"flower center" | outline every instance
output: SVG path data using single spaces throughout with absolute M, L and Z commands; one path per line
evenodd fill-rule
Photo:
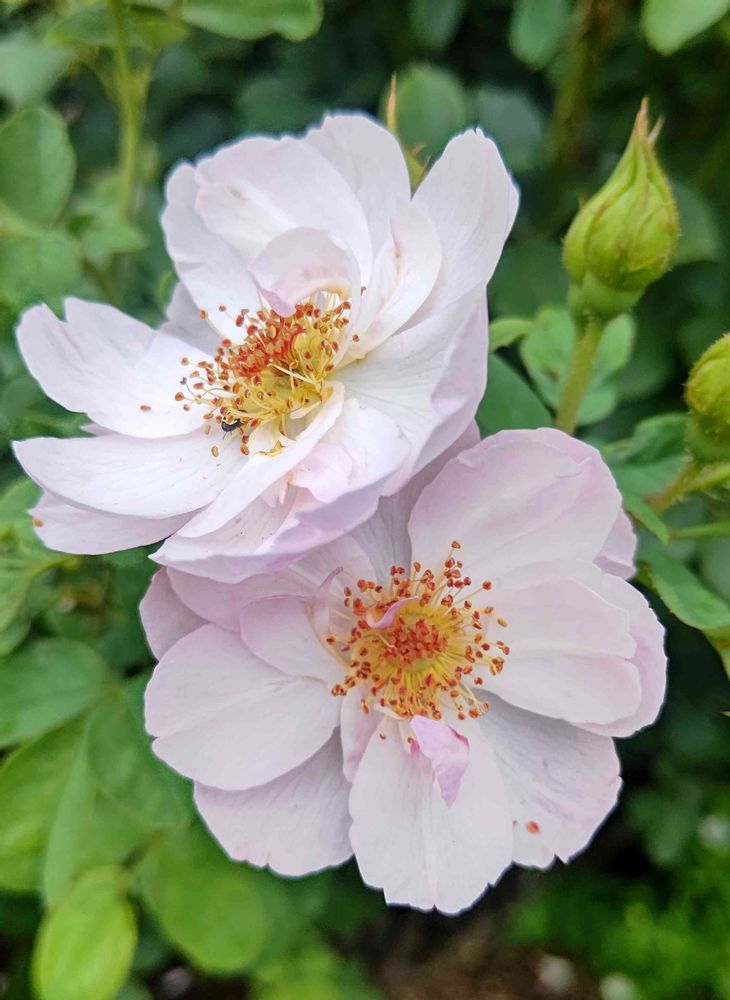
M 205 407 L 204 419 L 218 425 L 224 433 L 234 432 L 240 435 L 242 452 L 249 455 L 249 438 L 256 429 L 268 425 L 278 437 L 292 437 L 292 421 L 302 419 L 327 398 L 326 381 L 333 370 L 348 322 L 350 302 L 330 293 L 320 294 L 313 299 L 297 304 L 292 315 L 283 317 L 273 310 L 261 309 L 254 313 L 244 309 L 234 316 L 222 305 L 218 310 L 246 336 L 237 342 L 230 338 L 223 339 L 212 361 L 201 361 L 193 365 L 188 358 L 181 359 L 183 365 L 195 368 L 180 380 L 184 388 L 174 396 L 188 411 L 193 404 Z M 203 311 L 200 318 L 210 321 L 208 313 Z
M 455 541 L 438 574 L 414 561 L 410 573 L 403 567 L 391 567 L 388 587 L 361 578 L 354 588 L 344 587 L 343 603 L 347 614 L 356 619 L 347 636 L 326 635 L 326 642 L 346 670 L 345 679 L 331 688 L 333 696 L 343 696 L 356 687 L 363 692 L 361 706 L 366 714 L 374 704 L 404 719 L 419 715 L 441 720 L 444 710 L 456 711 L 459 719 L 476 718 L 490 707 L 473 691 L 484 683 L 482 674 L 486 669 L 494 676 L 502 671 L 509 648 L 502 639 L 492 637 L 496 629 L 506 628 L 508 622 L 496 615 L 493 607 L 481 602 L 492 584 L 486 580 L 472 590 L 472 580 L 462 575 L 462 562 L 454 556 L 461 545 Z

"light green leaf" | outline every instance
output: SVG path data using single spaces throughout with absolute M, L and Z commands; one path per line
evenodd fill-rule
M 509 43 L 513 54 L 534 69 L 542 69 L 552 60 L 559 50 L 570 23 L 571 13 L 571 0 L 515 0 L 509 34 Z
M 530 333 L 533 328 L 534 320 L 524 317 L 503 317 L 491 322 L 489 328 L 489 345 L 490 351 L 495 351 L 513 343 Z
M 57 907 L 48 914 L 41 925 L 33 958 L 33 980 L 40 1000 L 111 1000 L 125 982 L 131 967 L 137 935 L 134 912 L 125 895 L 126 874 L 116 867 L 105 867 L 86 873 Z
M 526 171 L 535 166 L 539 159 L 546 127 L 545 115 L 526 91 L 486 84 L 475 91 L 472 99 L 476 119 L 487 134 L 494 138 L 510 169 L 516 172 Z
M 150 740 L 144 730 L 142 720 L 142 695 L 145 678 L 136 678 L 123 689 L 113 690 L 93 709 L 89 725 L 89 747 L 92 766 L 100 787 L 126 811 L 156 830 L 179 826 L 189 821 L 191 811 L 189 786 L 157 758 L 151 751 Z
M 257 887 L 257 874 L 228 860 L 199 825 L 167 837 L 149 852 L 140 871 L 141 888 L 144 901 L 171 941 L 203 971 L 222 974 L 246 971 L 253 966 L 267 938 L 267 924 Z
M 49 830 L 76 755 L 83 728 L 76 722 L 52 732 L 10 754 L 0 768 L 0 814 L 3 818 L 0 828 L 0 886 L 13 891 L 25 892 L 35 890 L 38 884 L 41 861 Z
M 457 78 L 450 72 L 425 63 L 412 65 L 398 77 L 397 90 L 397 123 L 399 136 L 406 147 L 411 150 L 422 149 L 425 157 L 433 158 L 440 153 L 452 135 L 464 128 L 467 122 L 467 108 L 465 91 Z
M 15 107 L 28 106 L 42 101 L 66 71 L 72 58 L 72 53 L 66 49 L 47 45 L 26 31 L 19 31 L 0 38 L 0 96 Z
M 434 50 L 443 49 L 452 39 L 458 27 L 466 5 L 466 0 L 410 0 L 408 11 L 410 25 L 416 39 L 423 47 Z
M 706 632 L 730 627 L 730 605 L 704 585 L 692 570 L 679 561 L 658 548 L 649 547 L 640 554 L 640 560 L 646 565 L 649 577 L 654 589 L 672 613 L 687 625 Z
M 0 298 L 18 310 L 41 299 L 57 305 L 61 298 L 77 289 L 83 275 L 81 250 L 77 242 L 66 233 L 50 231 L 40 235 L 9 238 L 0 242 Z
M 644 0 L 642 8 L 641 22 L 644 33 L 650 45 L 664 55 L 670 55 L 694 37 L 718 21 L 730 8 L 730 0 Z
M 280 34 L 291 41 L 300 41 L 316 33 L 320 26 L 323 12 L 321 0 L 220 0 L 183 0 L 180 11 L 183 20 L 190 24 L 224 36 L 242 39 L 256 39 L 271 34 Z
M 552 425 L 552 419 L 547 409 L 520 375 L 501 357 L 494 355 L 490 358 L 487 389 L 476 414 L 477 422 L 483 435 L 495 433 L 499 430 L 517 428 L 534 428 Z
M 520 355 L 542 398 L 553 407 L 557 407 L 567 378 L 575 339 L 575 329 L 569 313 L 565 308 L 545 307 L 537 313 L 532 332 L 520 342 Z M 633 321 L 626 315 L 616 318 L 606 327 L 597 354 L 592 378 L 579 410 L 579 424 L 586 425 L 602 419 L 612 412 L 619 400 L 615 376 L 628 362 L 633 347 L 634 335 Z
M 110 675 L 105 663 L 94 650 L 82 643 L 69 639 L 51 638 L 37 640 L 0 664 L 0 746 L 6 746 L 38 735 L 74 717 L 94 702 L 99 696 Z
M 68 137 L 66 124 L 56 112 L 43 107 L 22 110 L 9 119 L 0 129 L 0 198 L 12 211 L 36 224 L 51 225 L 63 210 L 70 195 L 75 172 L 75 155 Z

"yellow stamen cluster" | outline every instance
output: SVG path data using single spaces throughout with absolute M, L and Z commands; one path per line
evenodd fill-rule
M 271 424 L 278 435 L 290 437 L 290 420 L 301 418 L 327 398 L 326 382 L 335 365 L 348 321 L 350 303 L 328 294 L 325 309 L 311 300 L 297 304 L 292 315 L 283 317 L 273 310 L 261 309 L 254 314 L 245 309 L 233 316 L 223 304 L 219 309 L 245 337 L 238 343 L 229 338 L 223 339 L 212 360 L 203 360 L 193 365 L 187 357 L 180 362 L 195 369 L 181 379 L 182 390 L 174 397 L 189 410 L 192 405 L 203 405 L 207 411 L 202 416 L 212 426 L 219 425 L 223 433 L 238 432 L 241 438 L 241 451 L 248 455 L 250 435 L 259 427 Z M 201 312 L 201 319 L 210 320 L 207 312 Z
M 325 641 L 346 670 L 345 678 L 330 689 L 335 696 L 346 696 L 354 687 L 365 692 L 360 705 L 367 714 L 374 703 L 405 720 L 420 715 L 441 720 L 444 710 L 454 710 L 459 719 L 476 718 L 488 710 L 488 703 L 477 696 L 473 689 L 485 683 L 482 673 L 487 670 L 494 676 L 501 672 L 510 649 L 502 639 L 487 641 L 487 633 L 507 626 L 505 619 L 495 616 L 494 607 L 482 603 L 483 594 L 492 588 L 488 580 L 471 590 L 472 580 L 462 574 L 463 562 L 454 556 L 460 545 L 456 540 L 438 575 L 415 561 L 408 573 L 404 567 L 391 566 L 389 586 L 362 579 L 344 589 L 343 606 L 355 622 L 345 638 L 329 633 Z

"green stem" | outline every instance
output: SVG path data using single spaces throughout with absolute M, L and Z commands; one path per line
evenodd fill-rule
M 120 136 L 119 165 L 121 180 L 119 196 L 119 208 L 122 218 L 128 219 L 132 211 L 137 179 L 138 156 L 141 136 L 141 118 L 142 102 L 135 93 L 135 81 L 130 60 L 128 36 L 124 10 L 123 0 L 108 0 L 109 8 L 115 29 L 116 94 L 121 126 Z
M 586 322 L 582 329 L 579 329 L 568 374 L 556 415 L 555 426 L 569 434 L 574 433 L 578 420 L 578 416 L 581 404 L 589 385 L 593 370 L 595 359 L 605 327 L 605 322 L 594 318 Z
M 674 480 L 661 490 L 648 498 L 649 505 L 658 513 L 662 513 L 691 493 L 707 491 L 726 482 L 730 479 L 730 462 L 724 462 L 714 463 L 708 466 L 695 460 L 689 460 L 680 470 Z
M 694 482 L 701 468 L 696 462 L 689 460 L 679 471 L 676 477 L 666 486 L 661 490 L 646 499 L 656 513 L 662 513 L 681 500 L 692 490 Z
M 712 521 L 700 524 L 671 529 L 671 535 L 672 539 L 688 539 L 718 537 L 730 535 L 730 520 L 726 519 L 716 521 Z

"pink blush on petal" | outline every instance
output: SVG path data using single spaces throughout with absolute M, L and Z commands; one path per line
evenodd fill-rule
M 439 785 L 444 802 L 450 807 L 455 801 L 469 757 L 469 741 L 445 723 L 422 716 L 415 716 L 411 722 L 411 726 L 416 734 L 417 742 L 411 745 L 413 753 L 415 746 L 429 760 L 435 777 Z

